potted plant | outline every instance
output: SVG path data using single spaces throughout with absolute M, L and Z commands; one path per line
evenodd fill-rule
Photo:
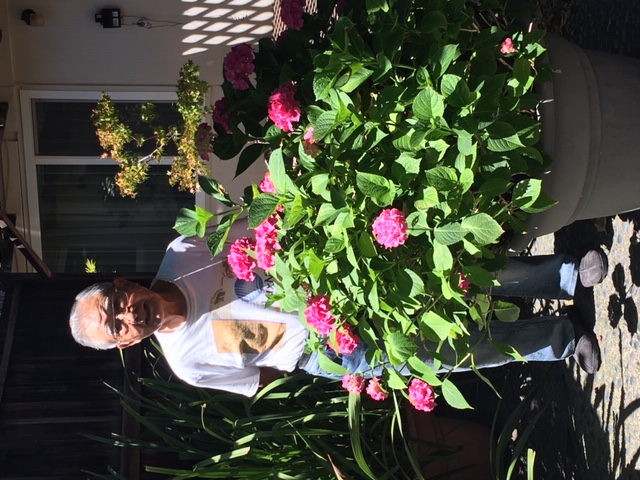
M 640 197 L 637 186 L 640 181 L 634 166 L 636 152 L 640 149 L 640 139 L 635 129 L 640 120 L 640 60 L 607 53 L 585 50 L 556 35 L 548 34 L 544 39 L 548 63 L 553 67 L 551 81 L 540 85 L 540 94 L 544 100 L 539 107 L 542 126 L 541 138 L 544 149 L 554 160 L 541 175 L 545 192 L 558 202 L 557 206 L 542 213 L 528 217 L 526 224 L 526 234 L 516 236 L 510 247 L 522 251 L 533 238 L 554 232 L 576 220 L 605 217 L 640 208 Z
M 175 228 L 184 235 L 204 235 L 207 224 L 216 216 L 217 230 L 206 237 L 213 255 L 220 254 L 232 224 L 247 211 L 250 234 L 232 246 L 229 262 L 241 279 L 250 277 L 253 266 L 272 274 L 277 288 L 272 300 L 285 310 L 298 311 L 311 330 L 307 349 L 318 352 L 320 367 L 362 390 L 358 372 L 349 372 L 324 355 L 325 345 L 342 355 L 365 341 L 369 346 L 371 368 L 379 372 L 366 389 L 372 397 L 383 399 L 393 390 L 408 397 L 417 409 L 432 410 L 437 395 L 458 409 L 470 407 L 450 377 L 454 369 L 438 374 L 416 356 L 419 348 L 429 349 L 437 370 L 443 347 L 453 347 L 459 364 L 473 362 L 473 346 L 469 344 L 470 323 L 476 324 L 491 340 L 490 317 L 513 322 L 519 314 L 516 306 L 492 299 L 483 292 L 495 282 L 493 273 L 505 263 L 502 251 L 511 234 L 523 232 L 526 215 L 548 209 L 554 202 L 542 193 L 539 175 L 550 160 L 540 145 L 540 125 L 536 110 L 540 100 L 533 88 L 550 77 L 543 62 L 542 31 L 525 31 L 506 19 L 521 17 L 521 12 L 507 12 L 499 2 L 462 0 L 444 1 L 383 0 L 359 2 L 318 1 L 317 13 L 303 13 L 302 2 L 295 0 L 281 11 L 288 30 L 276 40 L 262 39 L 257 46 L 235 45 L 224 60 L 224 96 L 212 107 L 201 106 L 206 86 L 198 77 L 196 65 L 189 61 L 181 71 L 178 106 L 185 114 L 185 126 L 156 134 L 158 156 L 168 138 L 179 143 L 181 157 L 171 173 L 172 181 L 192 191 L 196 177 L 202 189 L 226 207 L 215 215 L 200 208 L 182 211 Z M 124 193 L 133 192 L 144 163 L 135 150 L 142 140 L 122 125 L 106 94 L 94 114 L 103 146 L 123 167 L 118 184 Z M 218 181 L 201 175 L 209 155 L 236 160 L 237 175 L 258 160 L 266 159 L 268 173 L 261 184 L 248 186 L 242 199 L 232 199 Z M 505 353 L 518 356 L 509 346 L 496 344 Z M 195 128 L 197 114 L 207 119 Z M 380 364 L 383 352 L 391 363 Z

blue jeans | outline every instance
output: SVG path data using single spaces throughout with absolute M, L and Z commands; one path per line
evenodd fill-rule
M 492 288 L 489 293 L 498 296 L 524 297 L 546 299 L 569 299 L 573 297 L 578 280 L 578 263 L 576 259 L 566 254 L 510 258 L 505 268 L 496 274 L 501 286 Z M 491 336 L 494 341 L 514 347 L 522 357 L 529 361 L 556 361 L 564 359 L 572 355 L 575 347 L 575 334 L 572 324 L 566 316 L 539 316 L 531 319 L 521 319 L 513 323 L 492 321 L 490 326 Z M 486 332 L 470 327 L 470 346 L 476 345 L 473 354 L 476 367 L 481 368 L 495 367 L 514 361 L 513 357 L 501 353 L 486 339 Z M 340 364 L 352 373 L 361 373 L 367 378 L 380 375 L 382 371 L 381 364 L 372 371 L 365 357 L 369 346 L 361 341 L 354 353 L 338 356 L 332 349 L 325 349 L 325 355 Z M 334 378 L 339 377 L 320 369 L 316 352 L 301 359 L 299 367 L 313 375 Z M 442 354 L 451 361 L 442 364 L 436 371 L 443 372 L 451 369 L 455 363 L 455 354 L 451 351 L 442 350 Z M 425 348 L 421 346 L 418 355 L 428 366 L 434 367 L 433 358 Z M 398 369 L 401 374 L 409 375 L 409 371 L 406 366 Z M 468 370 L 469 366 L 459 366 L 456 370 Z

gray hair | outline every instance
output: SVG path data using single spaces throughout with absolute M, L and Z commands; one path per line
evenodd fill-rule
M 93 339 L 86 332 L 89 320 L 85 317 L 79 316 L 78 307 L 80 302 L 91 298 L 97 295 L 106 296 L 113 288 L 113 284 L 106 282 L 101 282 L 90 286 L 81 291 L 76 297 L 70 313 L 69 323 L 72 335 L 76 342 L 84 346 L 100 350 L 111 349 L 117 347 L 117 342 Z

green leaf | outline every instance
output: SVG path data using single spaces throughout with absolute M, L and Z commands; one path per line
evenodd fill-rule
M 305 152 L 305 146 L 306 142 L 299 142 L 298 145 L 298 156 L 300 163 L 304 168 L 310 172 L 315 172 L 318 167 L 317 163 L 314 157 L 310 155 Z
M 458 177 L 455 169 L 443 166 L 440 166 L 429 169 L 426 173 L 427 183 L 438 191 L 446 192 L 454 189 L 458 183 Z
M 379 175 L 358 171 L 356 174 L 356 182 L 359 189 L 364 195 L 374 198 L 382 197 L 390 192 L 390 182 L 386 178 Z
M 322 351 L 318 351 L 317 354 L 318 362 L 321 369 L 331 374 L 341 376 L 350 373 L 345 367 L 334 362 L 326 356 Z
M 449 247 L 442 244 L 435 240 L 434 239 L 433 245 L 434 249 L 433 254 L 433 258 L 436 271 L 447 271 L 451 269 L 453 265 L 453 258 Z
M 410 368 L 413 373 L 417 372 L 421 379 L 427 383 L 432 386 L 439 386 L 442 382 L 432 368 L 417 356 L 413 356 L 408 359 L 408 363 Z
M 472 170 L 466 167 L 460 174 L 459 182 L 461 187 L 462 193 L 467 192 L 472 186 L 474 182 L 474 174 Z
M 397 390 L 402 390 L 406 388 L 406 379 L 402 376 L 395 370 L 392 368 L 386 368 L 385 370 L 388 375 L 387 383 L 389 388 Z
M 476 244 L 481 246 L 489 244 L 496 243 L 503 232 L 503 230 L 499 223 L 486 213 L 482 212 L 463 219 L 461 223 L 463 228 L 473 235 Z
M 531 76 L 531 65 L 529 60 L 525 58 L 517 58 L 514 63 L 513 70 L 514 77 L 516 78 L 521 85 L 526 87 L 530 80 Z
M 507 192 L 512 185 L 510 179 L 498 178 L 490 178 L 481 185 L 479 190 L 479 194 L 483 196 L 490 197 L 495 197 L 503 194 Z
M 268 165 L 271 178 L 278 194 L 282 194 L 286 193 L 288 182 L 287 183 L 288 177 L 286 173 L 283 156 L 282 149 L 279 148 L 271 152 Z
M 448 25 L 448 21 L 445 15 L 441 12 L 437 10 L 428 10 L 425 14 L 419 26 L 426 32 L 433 33 L 438 31 L 446 29 Z
M 408 234 L 412 236 L 418 236 L 423 234 L 430 230 L 428 223 L 427 214 L 427 210 L 416 210 L 410 214 L 406 219 L 408 227 Z
M 226 240 L 230 231 L 231 226 L 237 217 L 237 215 L 229 215 L 224 217 L 214 232 L 213 232 L 207 236 L 207 245 L 211 253 L 214 257 L 221 253 L 224 247 L 224 243 Z
M 479 266 L 469 266 L 463 268 L 463 272 L 469 281 L 474 284 L 486 288 L 490 287 L 494 285 L 495 275 L 491 272 Z
M 476 94 L 470 91 L 465 81 L 460 76 L 449 74 L 445 74 L 442 78 L 441 86 L 442 92 L 446 99 L 446 102 L 455 107 L 460 108 L 470 105 L 476 98 Z
M 491 344 L 501 353 L 506 356 L 509 356 L 522 363 L 527 363 L 527 360 L 512 346 L 508 345 L 492 340 L 491 339 Z
M 524 147 L 518 136 L 515 134 L 505 138 L 487 138 L 487 146 L 488 150 L 496 152 L 505 152 L 514 150 L 520 147 Z
M 314 139 L 321 140 L 333 130 L 337 125 L 337 118 L 338 112 L 334 110 L 322 113 L 318 118 L 314 127 Z
M 381 10 L 384 12 L 386 12 L 390 9 L 386 0 L 366 0 L 367 13 L 371 14 Z
M 420 173 L 420 169 L 421 159 L 417 158 L 415 154 L 408 152 L 404 152 L 394 161 L 399 165 L 401 165 L 406 175 L 407 174 L 416 174 Z
M 310 249 L 308 251 L 308 256 L 309 262 L 308 266 L 309 272 L 315 280 L 319 281 L 325 266 L 325 262 L 321 259 L 315 254 L 314 250 Z
M 328 239 L 325 244 L 325 252 L 330 253 L 337 253 L 344 249 L 346 246 L 345 236 L 342 232 L 338 232 L 329 238 Z
M 460 241 L 462 241 L 467 232 L 458 221 L 454 223 L 451 223 L 437 226 L 434 230 L 434 237 L 437 241 L 443 245 L 452 245 Z
M 254 144 L 246 147 L 241 153 L 236 166 L 235 176 L 237 177 L 243 173 L 261 157 L 265 150 L 265 146 L 260 144 Z
M 494 304 L 494 313 L 496 317 L 502 322 L 508 323 L 512 323 L 518 320 L 520 316 L 520 308 L 513 303 L 500 300 L 496 300 Z
M 454 408 L 461 409 L 473 409 L 466 400 L 460 391 L 451 380 L 447 378 L 443 381 L 442 386 L 442 392 L 444 397 L 448 404 Z
M 188 237 L 195 236 L 198 228 L 198 218 L 197 213 L 193 210 L 185 208 L 181 208 L 179 211 L 173 228 L 180 234 Z
M 528 213 L 539 213 L 548 209 L 558 202 L 551 199 L 542 192 L 542 181 L 538 179 L 533 179 L 529 178 L 521 181 L 516 184 L 513 190 L 513 195 L 512 200 L 513 204 Z
M 427 311 L 422 317 L 420 321 L 421 331 L 423 326 L 428 328 L 436 335 L 437 339 L 432 337 L 431 335 L 426 335 L 434 341 L 444 340 L 450 336 L 452 329 L 455 325 L 450 321 L 444 318 L 435 312 L 433 311 Z
M 327 187 L 329 183 L 329 173 L 317 173 L 312 176 L 311 181 L 311 186 L 312 192 L 316 195 L 320 195 L 327 190 Z
M 236 203 L 232 201 L 228 193 L 222 185 L 218 181 L 213 178 L 207 177 L 202 175 L 198 175 L 198 181 L 200 186 L 205 193 L 211 196 L 225 205 L 231 207 L 236 205 Z
M 364 288 L 364 292 L 366 296 L 369 305 L 374 311 L 378 311 L 380 309 L 378 291 L 378 285 L 377 281 L 373 280 L 365 283 Z M 362 323 L 360 321 L 360 326 Z
M 431 63 L 433 70 L 433 81 L 438 80 L 446 71 L 454 60 L 459 57 L 461 53 L 458 48 L 458 45 L 453 44 L 449 44 L 444 46 L 441 50 L 435 53 Z
M 405 268 L 397 273 L 396 280 L 398 291 L 410 298 L 415 298 L 424 293 L 424 283 L 421 277 L 409 268 Z
M 316 100 L 321 100 L 325 99 L 328 95 L 330 90 L 333 86 L 335 79 L 335 75 L 331 73 L 316 73 L 313 78 L 313 89 Z
M 442 96 L 431 87 L 427 85 L 416 97 L 413 102 L 413 107 L 414 113 L 419 120 L 427 121 L 431 121 L 443 116 L 445 107 Z
M 373 70 L 367 69 L 366 67 L 362 67 L 355 70 L 355 72 L 352 68 L 351 74 L 347 83 L 340 87 L 341 91 L 348 93 L 353 92 L 357 88 L 373 74 Z
M 304 208 L 302 198 L 299 194 L 296 194 L 293 201 L 291 206 L 285 218 L 286 224 L 289 229 L 294 226 L 306 216 L 306 211 Z
M 377 251 L 374 244 L 372 236 L 366 231 L 362 231 L 358 238 L 358 249 L 361 254 L 365 257 L 372 258 L 377 256 Z
M 339 211 L 330 203 L 326 202 L 321 204 L 315 219 L 315 225 L 317 226 L 321 225 L 330 221 L 337 216 Z
M 254 198 L 248 210 L 248 224 L 249 228 L 254 229 L 260 225 L 272 214 L 273 214 L 280 203 L 278 196 L 267 193 L 263 193 Z
M 196 236 L 203 237 L 206 231 L 206 225 L 209 220 L 213 218 L 213 214 L 202 208 L 196 205 L 194 210 L 183 208 L 179 211 L 174 227 L 175 230 L 182 235 L 187 236 Z
M 399 332 L 390 332 L 385 338 L 385 343 L 387 351 L 387 354 L 392 365 L 397 366 L 401 365 L 417 352 L 418 347 L 412 338 Z
M 416 200 L 415 205 L 416 208 L 422 210 L 426 210 L 430 208 L 439 203 L 439 199 L 437 190 L 433 186 L 429 186 L 424 188 L 422 192 L 422 199 Z

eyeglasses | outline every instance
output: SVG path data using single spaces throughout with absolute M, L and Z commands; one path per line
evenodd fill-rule
M 115 286 L 113 292 L 109 294 L 105 298 L 105 310 L 110 316 L 107 323 L 107 330 L 109 334 L 115 341 L 119 341 L 122 324 L 122 320 L 118 317 L 127 311 L 127 307 L 129 303 L 129 298 L 126 292 L 118 290 Z

